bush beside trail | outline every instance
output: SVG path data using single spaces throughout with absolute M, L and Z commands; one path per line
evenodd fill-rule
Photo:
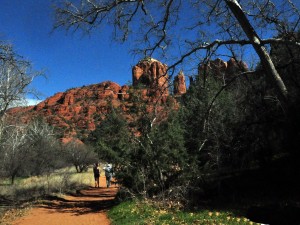
M 76 190 L 84 188 L 93 184 L 93 178 L 91 168 L 89 168 L 87 172 L 77 173 L 74 167 L 70 168 L 66 168 L 58 170 L 50 174 L 42 176 L 36 176 L 25 178 L 20 178 L 16 179 L 15 184 L 11 185 L 9 180 L 2 179 L 0 185 L 1 185 L 0 194 L 0 221 L 6 221 L 11 221 L 20 216 L 24 215 L 31 206 L 37 203 L 41 200 L 47 198 L 47 196 L 55 195 L 58 196 L 68 193 L 76 193 Z M 5 223 L 1 222 L 0 225 L 5 225 Z

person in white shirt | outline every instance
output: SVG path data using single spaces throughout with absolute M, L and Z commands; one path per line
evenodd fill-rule
M 102 169 L 105 171 L 106 181 L 107 188 L 108 188 L 110 187 L 111 181 L 113 175 L 113 171 L 112 164 L 106 164 L 106 166 Z

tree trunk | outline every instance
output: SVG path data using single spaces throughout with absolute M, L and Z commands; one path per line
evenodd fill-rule
M 11 183 L 13 186 L 15 178 L 15 176 L 17 175 L 13 174 L 12 173 L 11 179 Z
M 76 165 L 75 164 L 76 172 L 79 173 L 79 167 L 80 166 Z
M 253 47 L 258 55 L 265 70 L 268 76 L 270 76 L 272 81 L 274 82 L 278 92 L 280 96 L 279 96 L 281 101 L 285 104 L 288 100 L 288 92 L 286 87 L 284 83 L 276 69 L 266 49 L 261 43 L 261 41 L 259 37 L 247 18 L 237 0 L 225 0 L 226 3 L 229 8 L 235 17 L 238 21 L 243 30 L 251 42 Z

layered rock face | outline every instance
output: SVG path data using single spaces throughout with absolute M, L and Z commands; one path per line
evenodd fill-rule
M 187 89 L 185 79 L 185 77 L 182 71 L 181 70 L 177 76 L 175 76 L 173 84 L 174 91 L 174 95 L 177 96 L 179 95 L 180 96 L 186 93 Z
M 9 114 L 17 114 L 22 118 L 23 122 L 27 122 L 32 118 L 38 116 L 44 117 L 49 124 L 54 126 L 61 131 L 63 143 L 74 138 L 81 139 L 89 134 L 90 131 L 95 130 L 96 127 L 111 109 L 111 107 L 119 108 L 123 114 L 129 121 L 133 121 L 135 116 L 132 112 L 132 108 L 137 106 L 137 104 L 145 104 L 147 113 L 151 113 L 155 110 L 161 118 L 166 118 L 167 113 L 163 109 L 171 110 L 164 106 L 169 97 L 176 107 L 176 101 L 169 96 L 168 89 L 168 85 L 167 66 L 156 60 L 152 59 L 147 59 L 139 62 L 132 70 L 133 86 L 126 85 L 122 86 L 114 82 L 108 81 L 79 88 L 74 88 L 66 91 L 58 93 L 33 107 L 19 107 L 10 110 Z M 139 99 L 139 103 L 133 102 Z
M 37 105 L 26 113 L 29 117 L 33 117 L 37 115 L 45 117 L 48 123 L 60 129 L 61 129 L 63 138 L 67 140 L 71 137 L 76 136 L 80 139 L 91 131 L 95 129 L 96 126 L 107 112 L 111 106 L 118 107 L 121 105 L 121 100 L 127 95 L 122 95 L 122 91 L 126 90 L 126 86 L 122 87 L 116 83 L 109 81 L 78 88 L 71 89 L 65 92 L 58 93 L 42 102 Z
M 168 82 L 167 65 L 164 64 L 152 58 L 146 58 L 142 60 L 137 64 L 137 65 L 133 67 L 132 72 L 132 77 L 133 85 L 134 87 L 141 86 L 145 86 L 148 90 L 148 96 L 153 95 L 157 97 L 163 96 L 167 96 L 169 94 L 168 89 Z
M 235 75 L 241 72 L 247 71 L 248 70 L 248 66 L 242 61 L 236 61 L 236 60 L 232 58 L 228 61 L 226 62 L 218 58 L 216 59 L 207 63 L 207 64 L 199 66 L 198 71 L 199 76 L 203 77 L 204 76 L 210 75 L 210 74 L 226 83 L 226 81 L 230 80 Z
M 185 76 L 182 71 L 174 78 L 174 95 L 170 96 L 168 89 L 168 83 L 167 66 L 156 60 L 151 58 L 146 58 L 133 67 L 132 72 L 133 86 L 126 85 L 122 86 L 114 82 L 108 81 L 79 88 L 70 89 L 64 92 L 58 93 L 35 106 L 14 108 L 9 110 L 9 114 L 17 115 L 24 122 L 30 121 L 33 117 L 40 116 L 44 117 L 47 122 L 60 130 L 63 142 L 76 139 L 81 139 L 85 137 L 96 128 L 110 111 L 112 107 L 120 109 L 124 117 L 130 122 L 134 121 L 138 116 L 135 112 L 137 107 L 142 106 L 148 114 L 155 113 L 157 123 L 167 118 L 169 112 L 174 109 L 178 109 L 179 105 L 176 99 L 186 93 L 187 89 L 185 81 Z M 219 59 L 210 62 L 205 66 L 199 67 L 199 74 L 209 71 L 214 73 L 219 79 L 227 79 L 240 71 L 247 69 L 244 63 L 231 60 L 225 62 Z

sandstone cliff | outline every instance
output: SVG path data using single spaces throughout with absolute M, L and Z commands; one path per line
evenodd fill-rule
M 207 64 L 199 66 L 198 71 L 199 76 L 203 76 L 212 75 L 216 78 L 221 80 L 225 83 L 232 78 L 232 77 L 240 72 L 244 72 L 244 71 L 248 70 L 248 66 L 242 61 L 236 61 L 236 60 L 232 58 L 228 61 L 226 62 L 218 58 L 216 59 L 207 63 Z
M 174 77 L 173 88 L 174 92 L 173 90 L 175 96 L 182 95 L 186 93 L 187 89 L 185 79 L 185 75 L 184 77 L 183 71 L 180 71 L 178 75 Z
M 28 122 L 32 118 L 38 116 L 45 118 L 48 123 L 56 127 L 62 135 L 62 141 L 66 142 L 72 138 L 76 138 L 80 139 L 88 135 L 90 131 L 94 130 L 96 127 L 111 109 L 111 107 L 119 108 L 128 120 L 134 120 L 135 116 L 133 108 L 140 104 L 145 104 L 147 113 L 157 113 L 158 120 L 166 117 L 170 104 L 177 108 L 176 100 L 169 96 L 168 87 L 168 83 L 167 66 L 156 60 L 151 58 L 147 58 L 139 62 L 132 70 L 133 84 L 132 86 L 127 85 L 121 86 L 115 82 L 107 81 L 101 83 L 70 89 L 64 92 L 57 93 L 53 96 L 48 98 L 35 106 L 29 107 L 20 107 L 14 108 L 9 111 L 10 114 L 18 114 L 24 122 Z
M 81 139 L 85 137 L 100 124 L 112 107 L 120 109 L 124 117 L 130 122 L 134 121 L 139 115 L 136 111 L 137 106 L 143 104 L 147 113 L 155 115 L 157 123 L 167 117 L 169 111 L 173 109 L 178 109 L 179 105 L 176 99 L 186 93 L 187 89 L 185 81 L 185 76 L 182 71 L 175 77 L 173 85 L 174 95 L 169 95 L 169 83 L 166 65 L 152 58 L 145 58 L 132 68 L 132 85 L 125 85 L 121 86 L 115 82 L 107 81 L 101 83 L 70 89 L 64 92 L 57 93 L 53 96 L 48 98 L 35 106 L 14 108 L 9 110 L 9 114 L 18 115 L 25 123 L 34 117 L 43 117 L 47 122 L 55 127 L 60 131 L 63 143 L 73 139 Z M 213 72 L 214 76 L 224 80 L 228 79 L 238 72 L 248 68 L 243 62 L 236 62 L 232 60 L 225 62 L 219 59 L 210 62 L 205 66 L 199 67 L 199 76 L 206 72 Z

